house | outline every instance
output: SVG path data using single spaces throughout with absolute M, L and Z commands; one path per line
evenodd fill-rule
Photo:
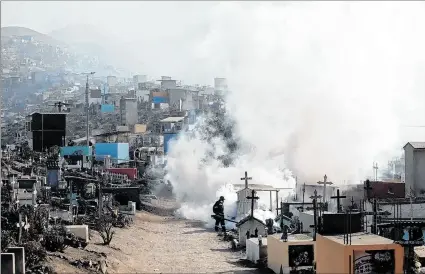
M 290 273 L 291 268 L 297 265 L 299 270 L 303 268 L 312 269 L 316 258 L 316 243 L 311 236 L 303 234 L 293 234 L 288 235 L 287 241 L 281 240 L 282 233 L 267 236 L 267 240 L 268 268 L 272 270 L 275 273 Z M 298 257 L 306 254 L 308 255 L 303 257 L 303 263 L 297 263 Z
M 239 245 L 242 247 L 246 246 L 247 234 L 248 231 L 251 235 L 255 235 L 255 231 L 257 230 L 257 234 L 262 236 L 265 237 L 266 233 L 266 224 L 262 221 L 250 215 L 245 218 L 239 221 L 236 225 L 237 229 L 238 229 L 239 239 Z
M 409 195 L 413 191 L 414 196 L 419 197 L 425 197 L 425 142 L 409 142 L 403 147 L 405 155 L 405 193 Z
M 346 234 L 328 235 L 317 235 L 316 244 L 316 269 L 317 273 L 335 273 L 403 273 L 404 253 L 404 248 L 400 245 L 393 242 L 395 241 L 376 235 L 363 232 L 352 233 L 350 239 L 350 244 L 346 244 L 345 238 Z

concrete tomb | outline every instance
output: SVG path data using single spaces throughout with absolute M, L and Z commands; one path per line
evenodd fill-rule
M 7 249 L 7 253 L 12 253 L 14 254 L 15 262 L 15 273 L 18 274 L 25 274 L 25 252 L 24 247 L 10 247 L 8 248 Z
M 258 237 L 259 235 L 264 236 L 266 235 L 266 224 L 260 220 L 254 217 L 248 216 L 236 224 L 237 228 L 238 228 L 239 242 L 239 246 L 243 247 L 246 246 L 246 240 L 252 237 Z
M 78 238 L 79 238 L 87 243 L 88 241 L 89 243 L 89 234 L 88 225 L 67 225 L 69 226 L 65 226 L 66 230 L 71 233 L 72 233 Z
M 267 248 L 268 258 L 268 267 L 276 273 L 290 273 L 291 269 L 296 266 L 300 270 L 303 268 L 309 269 L 313 268 L 314 263 L 316 259 L 316 245 L 311 236 L 304 234 L 292 234 L 288 235 L 287 241 L 281 240 L 281 233 L 277 234 L 267 236 L 268 244 Z
M 13 253 L 1 253 L 1 263 L 0 261 L 1 267 L 1 273 L 16 274 L 15 267 L 15 254 Z
M 253 263 L 257 263 L 258 261 L 267 257 L 267 238 L 262 238 L 260 235 L 259 238 L 251 238 L 246 240 L 246 251 L 247 259 Z
M 120 209 L 120 213 L 131 215 L 135 215 L 136 213 L 136 202 L 128 201 L 128 205 L 126 206 L 121 206 Z

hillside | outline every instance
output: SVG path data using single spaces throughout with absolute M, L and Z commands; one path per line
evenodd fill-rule
M 77 72 L 82 71 L 96 71 L 97 75 L 119 75 L 119 73 L 115 68 L 117 63 L 110 59 L 113 54 L 103 48 L 102 43 L 91 43 L 91 41 L 85 41 L 84 37 L 94 37 L 96 42 L 99 37 L 94 35 L 94 31 L 85 32 L 74 28 L 66 28 L 52 32 L 55 36 L 44 34 L 28 28 L 14 26 L 1 28 L 1 42 L 2 50 L 7 53 L 2 55 L 2 62 L 1 67 L 14 71 L 19 71 L 21 64 L 27 62 L 28 66 L 34 66 L 49 70 L 60 70 L 64 69 Z M 11 39 L 20 36 L 33 36 L 33 41 L 29 42 L 25 42 L 20 39 Z M 82 39 L 76 41 L 79 36 L 79 32 Z M 66 41 L 57 38 L 59 37 L 66 39 Z
M 32 36 L 36 41 L 54 46 L 63 46 L 67 45 L 63 42 L 55 39 L 50 36 L 36 31 L 28 28 L 16 26 L 10 26 L 8 27 L 2 27 L 1 30 L 1 38 L 2 42 L 6 42 L 11 38 L 19 36 Z

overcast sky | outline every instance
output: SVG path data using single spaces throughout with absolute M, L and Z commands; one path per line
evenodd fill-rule
M 178 1 L 174 2 L 157 2 L 133 1 L 129 2 L 121 1 L 112 1 L 108 2 L 96 1 L 91 2 L 81 1 L 63 1 L 59 2 L 47 1 L 9 1 L 7 2 L 2 2 L 1 22 L 2 26 L 23 26 L 28 27 L 40 32 L 47 33 L 55 29 L 75 24 L 91 24 L 120 36 L 123 39 L 136 35 L 160 33 L 165 31 L 172 32 L 179 31 L 188 24 L 196 24 L 205 17 L 212 6 L 217 5 L 217 2 L 182 2 Z

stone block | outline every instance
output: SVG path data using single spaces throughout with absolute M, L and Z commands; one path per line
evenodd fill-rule
M 16 274 L 15 267 L 15 254 L 13 253 L 1 253 L 1 263 L 0 261 L 1 269 L 1 273 L 14 274 Z
M 24 247 L 10 247 L 8 248 L 7 249 L 7 253 L 12 253 L 14 254 L 15 262 L 15 273 L 18 274 L 25 274 L 25 252 Z
M 69 225 L 64 227 L 70 232 L 73 233 L 76 237 L 81 239 L 86 242 L 89 242 L 89 232 L 88 225 Z
M 132 215 L 135 215 L 136 211 L 136 202 L 129 201 L 128 204 L 129 209 Z

